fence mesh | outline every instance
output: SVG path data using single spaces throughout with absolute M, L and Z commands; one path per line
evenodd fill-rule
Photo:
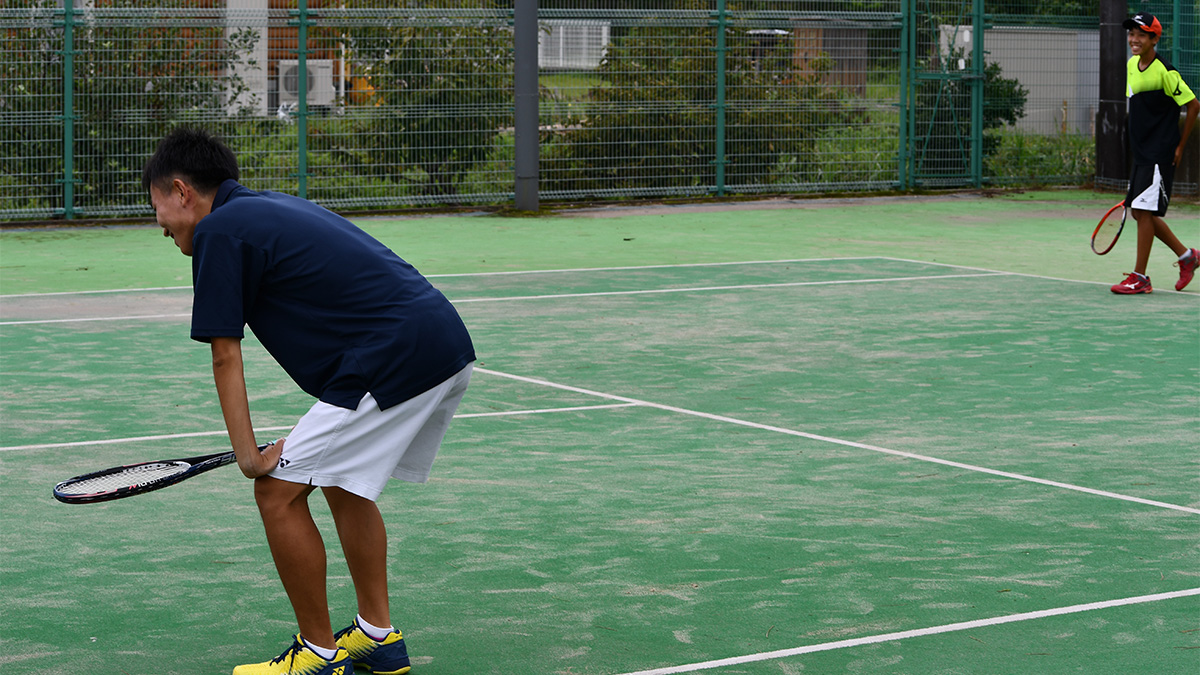
M 987 184 L 1086 184 L 1093 176 L 1099 72 L 1098 0 L 989 0 L 979 9 L 958 0 L 540 0 L 539 5 L 540 192 L 543 199 L 821 192 Z M 67 0 L 5 0 L 0 15 L 0 219 L 150 215 L 139 172 L 157 139 L 178 124 L 204 125 L 223 135 L 239 154 L 244 182 L 251 187 L 297 193 L 343 212 L 417 205 L 502 203 L 512 199 L 514 161 L 513 2 L 478 0 Z M 1157 13 L 1168 27 L 1160 48 L 1194 86 L 1200 83 L 1200 35 L 1195 4 L 1158 0 L 1129 6 Z

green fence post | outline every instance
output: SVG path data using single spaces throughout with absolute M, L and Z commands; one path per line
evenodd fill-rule
M 725 0 L 718 0 L 716 12 L 716 78 L 715 126 L 716 133 L 714 159 L 716 196 L 725 195 L 726 138 L 726 37 L 727 13 Z
M 1182 7 L 1181 0 L 1174 0 L 1173 5 L 1173 16 L 1171 20 L 1172 29 L 1171 60 L 1172 64 L 1178 67 L 1182 60 L 1183 27 L 1181 23 L 1182 19 Z
M 972 13 L 972 24 L 973 40 L 971 85 L 971 146 L 970 169 L 972 183 L 977 189 L 983 185 L 983 131 L 984 121 L 983 110 L 986 69 L 984 50 L 984 33 L 985 27 L 984 0 L 973 0 Z
M 909 147 L 909 132 L 911 128 L 910 114 L 912 110 L 912 94 L 910 90 L 910 77 L 913 66 L 911 61 L 913 51 L 910 47 L 913 33 L 913 8 L 911 0 L 901 0 L 900 13 L 901 30 L 900 41 L 900 93 L 898 123 L 898 183 L 901 190 L 910 189 L 909 166 L 911 153 Z
M 297 196 L 307 200 L 307 179 L 308 175 L 307 162 L 307 87 L 308 75 L 307 66 L 309 17 L 307 0 L 298 0 L 297 17 L 298 34 L 297 39 L 297 83 L 298 101 L 296 113 L 296 128 L 298 147 Z
M 63 214 L 65 219 L 70 220 L 74 218 L 74 169 L 73 165 L 74 137 L 74 42 L 73 32 L 76 12 L 73 2 L 65 2 L 64 6 L 63 35 L 63 97 L 62 112 L 63 166 Z

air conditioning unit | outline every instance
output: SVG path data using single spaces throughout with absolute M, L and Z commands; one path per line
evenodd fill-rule
M 307 92 L 307 105 L 332 106 L 336 100 L 336 90 L 334 86 L 334 65 L 332 60 L 324 59 L 308 59 L 305 64 L 307 72 L 306 84 Z M 277 77 L 279 104 L 299 104 L 300 69 L 298 60 L 281 60 L 278 64 Z

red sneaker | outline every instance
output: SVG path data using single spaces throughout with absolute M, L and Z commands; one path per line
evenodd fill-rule
M 1148 276 L 1141 275 L 1137 273 L 1130 273 L 1124 281 L 1111 287 L 1111 292 L 1119 294 L 1128 294 L 1149 293 L 1153 290 Z
M 1182 291 L 1192 280 L 1196 269 L 1200 266 L 1200 251 L 1194 249 L 1189 249 L 1191 256 L 1185 260 L 1182 259 L 1175 264 L 1180 268 L 1180 276 L 1175 285 L 1176 291 Z

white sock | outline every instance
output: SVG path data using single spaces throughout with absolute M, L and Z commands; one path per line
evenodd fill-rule
M 331 661 L 336 656 L 337 650 L 324 648 L 313 644 L 302 638 L 305 646 L 312 651 L 327 661 Z
M 390 626 L 386 628 L 377 627 L 364 620 L 361 615 L 357 615 L 356 620 L 360 628 L 370 637 L 376 640 L 382 640 L 393 631 L 393 627 Z
M 1189 249 L 1185 253 L 1179 257 L 1179 262 L 1184 262 L 1188 260 L 1193 257 L 1193 249 Z

